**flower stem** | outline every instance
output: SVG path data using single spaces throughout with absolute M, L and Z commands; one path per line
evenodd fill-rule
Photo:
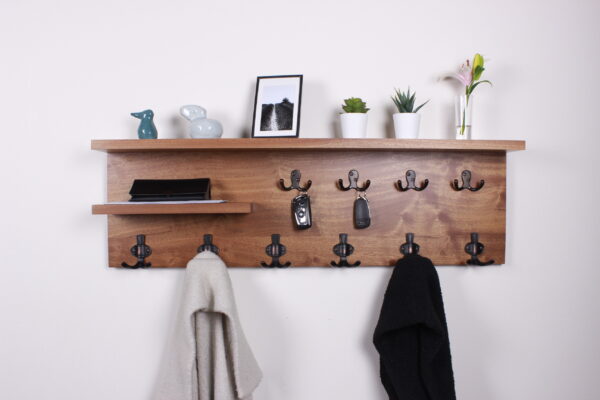
M 467 87 L 466 94 L 466 102 L 462 112 L 462 121 L 460 134 L 463 135 L 464 135 L 466 127 L 466 109 L 468 108 L 469 98 L 468 89 Z

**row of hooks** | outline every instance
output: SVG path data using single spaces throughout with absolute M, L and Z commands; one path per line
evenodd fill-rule
M 271 234 L 271 243 L 265 247 L 265 254 L 271 258 L 270 264 L 261 260 L 261 265 L 266 268 L 286 268 L 292 265 L 290 261 L 281 264 L 280 258 L 285 255 L 287 251 L 285 245 L 282 244 L 280 234 Z M 339 236 L 339 243 L 333 246 L 333 253 L 339 257 L 339 261 L 330 261 L 331 267 L 356 267 L 360 265 L 361 261 L 349 262 L 347 258 L 354 253 L 354 247 L 348 241 L 348 234 L 342 232 Z M 130 250 L 132 255 L 137 258 L 137 264 L 131 265 L 123 262 L 121 267 L 133 269 L 151 267 L 151 263 L 144 260 L 152 254 L 151 248 L 145 242 L 145 235 L 140 234 L 136 236 L 136 244 Z M 465 262 L 469 265 L 485 266 L 493 264 L 494 260 L 483 261 L 479 260 L 479 256 L 484 252 L 484 245 L 479 242 L 478 233 L 475 232 L 471 234 L 471 241 L 465 245 L 465 252 L 470 255 L 470 259 Z M 400 252 L 405 256 L 415 254 L 419 254 L 420 246 L 414 242 L 414 233 L 406 233 L 406 242 L 400 246 Z M 213 244 L 213 236 L 210 234 L 205 234 L 203 238 L 203 244 L 198 247 L 197 252 L 209 251 L 219 255 L 219 248 Z
M 430 180 L 424 179 L 419 187 L 416 184 L 416 172 L 408 169 L 405 175 L 407 183 L 405 187 L 401 179 L 397 181 L 397 190 L 404 192 L 410 190 L 421 191 L 427 188 Z M 485 181 L 481 179 L 476 187 L 471 185 L 472 173 L 470 170 L 463 170 L 461 174 L 462 184 L 459 184 L 458 179 L 454 179 L 451 185 L 454 190 L 459 191 L 466 190 L 473 191 L 478 191 L 483 188 Z M 344 191 L 348 191 L 352 189 L 359 192 L 364 192 L 370 187 L 371 181 L 367 179 L 362 186 L 358 186 L 359 172 L 353 168 L 348 174 L 349 185 L 345 187 L 343 179 L 338 179 L 339 188 Z M 286 187 L 284 179 L 280 179 L 280 185 L 283 190 L 290 191 L 294 189 L 303 192 L 307 192 L 313 183 L 309 179 L 304 187 L 300 185 L 301 173 L 298 169 L 291 172 L 291 185 Z

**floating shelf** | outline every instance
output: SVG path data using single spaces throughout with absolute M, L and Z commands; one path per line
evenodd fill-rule
M 155 267 L 183 267 L 195 254 L 204 234 L 211 234 L 227 266 L 256 267 L 269 260 L 264 251 L 273 234 L 280 234 L 287 251 L 281 262 L 291 261 L 293 266 L 327 266 L 338 257 L 331 250 L 339 241 L 339 233 L 347 233 L 355 250 L 352 260 L 360 260 L 363 266 L 392 266 L 400 256 L 399 248 L 408 232 L 413 232 L 423 255 L 429 257 L 437 265 L 464 265 L 469 257 L 464 250 L 472 232 L 478 232 L 480 241 L 486 245 L 483 260 L 493 259 L 498 264 L 505 263 L 506 171 L 507 152 L 525 150 L 526 141 L 403 139 L 200 139 L 92 140 L 91 149 L 107 152 L 107 204 L 93 205 L 92 213 L 108 215 L 108 263 L 112 268 L 133 261 L 130 250 L 138 234 L 144 234 L 153 251 L 148 260 Z M 128 201 L 131 183 L 136 179 L 186 179 L 210 176 L 213 198 L 228 199 L 227 203 L 204 204 L 113 204 Z M 301 170 L 303 184 L 312 179 L 309 194 L 312 200 L 313 228 L 300 231 L 293 226 L 290 204 L 296 193 L 281 190 L 280 178 L 288 184 L 293 169 Z M 338 190 L 338 178 L 346 179 L 351 168 L 360 171 L 360 185 L 368 178 L 372 182 L 368 192 L 372 222 L 368 229 L 355 229 L 352 218 L 355 195 Z M 452 183 L 465 169 L 473 172 L 473 184 L 485 179 L 485 187 L 477 192 L 453 190 Z M 416 171 L 418 185 L 425 179 L 430 180 L 426 190 L 401 192 L 397 188 L 397 180 L 404 180 L 408 170 Z
M 247 214 L 252 212 L 252 203 L 242 202 L 225 202 L 223 203 L 215 203 L 169 204 L 97 204 L 92 206 L 92 214 L 97 215 L 158 215 L 162 214 L 166 215 L 179 214 Z
M 259 139 L 153 139 L 141 140 L 137 139 L 129 140 L 92 140 L 91 149 L 105 151 L 110 153 L 123 152 L 180 151 L 234 150 L 239 151 L 271 150 L 290 151 L 301 150 L 346 151 L 350 150 L 387 151 L 498 151 L 512 151 L 525 150 L 525 141 L 515 140 L 451 140 L 429 139 L 293 139 L 284 138 L 268 139 L 263 138 Z

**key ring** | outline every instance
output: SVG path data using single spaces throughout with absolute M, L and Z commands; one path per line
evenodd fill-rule
M 365 191 L 356 191 L 357 195 L 357 199 L 362 198 L 368 201 L 367 194 L 367 192 Z

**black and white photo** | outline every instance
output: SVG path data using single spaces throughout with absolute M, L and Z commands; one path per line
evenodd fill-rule
M 283 137 L 298 137 L 302 83 L 302 75 L 283 75 L 281 76 L 262 76 L 257 78 L 252 136 L 256 138 L 262 137 L 266 138 Z

